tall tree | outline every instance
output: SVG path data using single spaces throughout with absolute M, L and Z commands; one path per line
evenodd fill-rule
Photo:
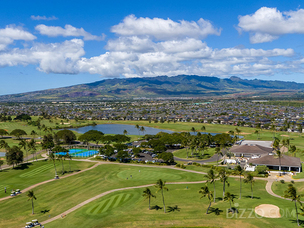
M 300 198 L 301 200 L 301 195 L 298 195 L 297 192 L 296 188 L 291 184 L 290 185 L 289 183 L 288 188 L 284 193 L 284 196 L 282 197 L 291 199 L 291 201 L 293 201 L 295 205 L 296 212 L 297 218 L 297 225 L 300 226 L 298 217 L 297 202 L 301 204 Z
M 7 153 L 6 154 L 6 161 L 8 165 L 13 165 L 13 169 L 15 165 L 17 165 L 23 161 L 23 152 L 21 151 L 19 147 L 15 146 L 14 146 L 10 148 L 9 148 Z
M 206 214 L 208 214 L 209 209 L 211 205 L 213 196 L 212 191 L 209 191 L 209 190 L 208 186 L 201 187 L 201 190 L 198 192 L 203 195 L 201 197 L 201 198 L 206 197 L 207 197 L 209 201 L 209 205 L 207 209 Z
M 212 184 L 213 184 L 214 192 L 213 190 L 214 195 L 213 193 L 214 199 L 214 204 L 215 202 L 216 195 L 215 188 L 215 183 L 217 176 L 214 171 L 213 169 L 210 169 L 207 174 L 207 175 L 204 176 L 209 180 L 207 180 L 207 184 L 208 182 Z
M 15 136 L 17 139 L 21 139 L 23 135 L 27 135 L 27 134 L 24 130 L 20 129 L 16 129 L 14 130 L 9 134 Z
M 215 150 L 215 154 L 217 154 L 217 167 L 218 165 L 219 156 L 223 156 L 222 149 L 221 147 L 216 147 Z
M 279 169 L 281 172 L 281 159 L 283 155 L 281 151 L 280 150 L 276 150 L 277 155 L 279 159 Z M 280 174 L 281 176 L 281 173 Z
M 8 135 L 8 132 L 6 130 L 2 129 L 0 129 L 0 134 L 2 139 L 4 135 Z
M 137 123 L 135 126 L 135 128 L 138 130 L 139 134 L 140 136 L 140 127 Z
M 128 133 L 129 132 L 125 129 L 123 132 L 124 135 L 127 135 Z
M 31 190 L 27 193 L 28 201 L 31 200 L 32 204 L 32 214 L 34 214 L 34 202 L 33 201 L 37 199 L 35 195 L 33 190 Z
M 26 153 L 26 157 L 27 159 L 28 149 L 28 145 L 27 140 L 26 142 L 23 138 L 19 143 L 20 144 L 18 144 L 21 149 L 23 149 L 21 148 L 25 149 Z
M 241 178 L 244 171 L 240 165 L 238 165 L 235 167 L 235 171 L 238 176 L 239 174 L 240 180 L 240 197 L 239 197 L 241 200 L 242 186 L 242 182 Z
M 223 182 L 223 198 L 224 200 L 225 192 L 226 184 L 227 184 L 229 188 L 230 184 L 228 181 L 228 175 L 225 169 L 226 168 L 221 168 L 219 172 L 219 177 L 221 182 Z
M 57 177 L 57 173 L 56 166 L 55 162 L 57 159 L 56 155 L 52 152 L 49 152 L 48 157 L 51 161 L 53 161 L 54 168 L 55 172 L 55 177 Z
M 234 212 L 233 211 L 232 208 L 231 203 L 234 202 L 235 197 L 236 199 L 235 195 L 230 193 L 231 192 L 226 192 L 225 194 L 224 201 L 228 201 L 230 204 L 230 211 Z
M 156 197 L 156 196 L 152 194 L 151 190 L 148 188 L 146 188 L 143 192 L 143 196 L 147 198 L 145 199 L 149 199 L 149 211 L 150 209 L 150 203 L 151 197 L 157 198 Z
M 253 186 L 255 181 L 253 175 L 251 173 L 247 173 L 246 177 L 244 179 L 244 183 L 249 184 L 251 184 L 251 199 L 253 199 Z
M 157 192 L 161 191 L 163 203 L 164 209 L 164 213 L 166 213 L 166 210 L 164 196 L 163 192 L 164 190 L 168 191 L 168 189 L 165 185 L 166 182 L 161 180 L 162 179 L 159 179 L 156 184 L 155 187 L 158 189 Z
M 204 134 L 206 130 L 206 127 L 203 125 L 201 128 L 201 129 L 203 132 Z
M 0 168 L 2 171 L 1 167 L 4 163 L 4 161 L 2 160 L 0 160 Z
M 140 128 L 140 130 L 143 134 L 144 136 L 145 129 L 142 125 Z

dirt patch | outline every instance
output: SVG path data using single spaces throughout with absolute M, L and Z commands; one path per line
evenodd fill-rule
M 289 135 L 280 135 L 283 137 L 291 137 Z M 300 137 L 298 136 L 294 136 L 294 134 L 292 137 Z
M 279 218 L 281 217 L 280 212 L 280 208 L 277 206 L 270 204 L 262 204 L 256 207 L 255 208 L 255 213 L 263 217 L 272 218 Z

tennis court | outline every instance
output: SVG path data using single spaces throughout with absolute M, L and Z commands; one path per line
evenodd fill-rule
M 99 152 L 95 150 L 79 149 L 69 149 L 69 155 L 71 155 L 73 157 L 90 157 L 94 155 L 99 153 Z M 64 152 L 57 152 L 59 153 L 55 153 L 55 155 L 65 155 L 68 153 Z

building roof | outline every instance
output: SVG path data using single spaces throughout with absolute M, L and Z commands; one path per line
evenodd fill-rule
M 273 141 L 272 143 L 272 141 L 268 141 L 252 140 L 242 140 L 241 143 L 241 145 L 257 145 L 265 147 L 272 148 Z
M 278 157 L 273 155 L 267 155 L 260 158 L 253 159 L 249 159 L 248 163 L 251 163 L 255 165 L 267 165 L 278 166 L 280 165 L 280 161 Z M 284 155 L 281 158 L 281 166 L 300 167 L 301 167 L 301 163 L 300 158 L 296 157 L 292 157 Z
M 267 154 L 271 153 L 273 149 L 271 148 L 265 147 L 258 145 L 249 145 L 245 144 L 247 145 L 233 145 L 235 146 L 231 147 L 230 152 L 235 153 L 253 154 Z

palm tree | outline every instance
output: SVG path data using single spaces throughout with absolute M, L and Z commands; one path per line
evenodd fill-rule
M 64 167 L 63 162 L 65 159 L 65 155 L 58 155 L 58 159 L 61 160 L 62 164 L 62 176 L 64 173 Z
M 283 155 L 281 151 L 279 150 L 276 151 L 276 152 L 279 159 L 279 169 L 281 172 L 281 159 Z M 281 173 L 280 174 L 281 176 Z
M 34 139 L 37 134 L 33 129 L 30 134 L 31 135 L 32 135 Z
M 225 187 L 227 186 L 225 186 L 227 182 L 227 184 L 229 188 L 230 184 L 228 181 L 228 175 L 225 169 L 223 168 L 221 168 L 219 172 L 219 177 L 221 182 L 223 182 L 223 198 L 224 200 L 225 192 Z
M 251 199 L 253 199 L 253 186 L 255 181 L 253 175 L 250 173 L 249 172 L 244 180 L 244 183 L 250 183 L 251 185 L 251 191 L 252 195 L 251 193 Z
M 191 130 L 194 134 L 196 131 L 197 130 L 193 127 L 192 126 Z
M 232 208 L 231 203 L 234 202 L 235 197 L 236 199 L 235 195 L 230 193 L 231 192 L 226 192 L 225 194 L 224 201 L 228 201 L 230 204 L 230 211 L 234 212 L 233 211 Z
M 164 208 L 164 213 L 166 213 L 165 203 L 164 199 L 163 190 L 169 191 L 168 190 L 167 186 L 166 188 L 165 185 L 166 182 L 161 180 L 162 179 L 159 179 L 156 184 L 155 187 L 158 188 L 157 192 L 161 191 L 162 197 Z
M 123 132 L 124 135 L 127 135 L 128 133 L 127 129 L 126 131 L 125 129 Z
M 55 162 L 57 158 L 54 154 L 53 152 L 49 152 L 48 156 L 51 161 L 52 159 L 55 171 L 55 177 L 57 177 L 57 172 Z
M 34 205 L 33 200 L 36 200 L 37 199 L 35 195 L 34 196 L 34 191 L 32 190 L 33 191 L 30 190 L 27 195 L 28 199 L 28 201 L 31 200 L 32 202 L 32 214 L 34 214 Z
M 147 198 L 145 199 L 149 199 L 149 211 L 150 209 L 150 201 L 151 197 L 157 198 L 156 197 L 156 196 L 152 194 L 151 190 L 148 188 L 147 188 L 142 192 L 144 193 L 143 196 Z
M 219 155 L 217 157 L 217 165 L 218 167 L 218 162 L 220 154 L 222 157 L 223 155 L 222 151 L 220 147 L 216 147 L 215 150 L 215 154 Z
M 69 163 L 70 173 L 71 171 L 71 167 L 70 162 L 72 159 L 72 157 L 69 153 L 68 151 L 65 156 L 65 158 L 69 159 Z
M 210 169 L 207 174 L 207 175 L 204 176 L 209 180 L 207 180 L 207 184 L 208 182 L 212 184 L 213 184 L 214 192 L 213 190 L 214 194 L 214 204 L 215 202 L 216 195 L 215 188 L 215 183 L 217 176 L 214 171 L 213 169 Z
M 140 127 L 137 123 L 135 126 L 136 130 L 137 129 L 139 133 L 140 136 L 140 129 L 139 131 Z
M 205 134 L 206 129 L 206 128 L 207 127 L 203 126 L 202 125 L 201 129 Z
M 241 133 L 241 130 L 237 128 L 235 128 L 235 132 L 236 132 L 238 136 L 237 139 L 239 138 L 239 134 Z
M 244 172 L 240 165 L 237 165 L 235 168 L 235 170 L 236 174 L 240 176 L 240 197 L 239 198 L 241 199 L 242 182 L 241 179 L 243 172 Z
M 208 186 L 201 187 L 201 190 L 198 192 L 203 195 L 201 197 L 201 198 L 206 197 L 207 197 L 209 201 L 209 205 L 207 209 L 206 214 L 208 214 L 209 209 L 211 205 L 213 196 L 212 191 L 209 191 L 209 190 Z
M 18 147 L 25 149 L 26 153 L 26 158 L 27 156 L 28 150 L 28 146 L 29 146 L 27 142 L 23 139 L 21 139 L 21 140 L 18 145 L 20 146 Z
M 142 125 L 139 130 L 143 132 L 143 136 L 144 135 L 145 129 Z
M 258 130 L 254 130 L 256 131 L 253 133 L 257 135 L 257 139 L 258 139 L 259 131 Z
M 6 153 L 7 151 L 10 147 L 9 147 L 8 143 L 3 140 L 0 140 L 0 148 L 5 148 Z
M 284 193 L 285 195 L 282 197 L 287 198 L 288 198 L 295 203 L 295 206 L 297 218 L 297 222 L 298 226 L 300 226 L 299 222 L 298 217 L 297 202 L 301 204 L 300 198 L 301 200 L 301 195 L 298 195 L 297 192 L 296 188 L 291 184 L 290 185 L 289 183 L 288 188 Z

